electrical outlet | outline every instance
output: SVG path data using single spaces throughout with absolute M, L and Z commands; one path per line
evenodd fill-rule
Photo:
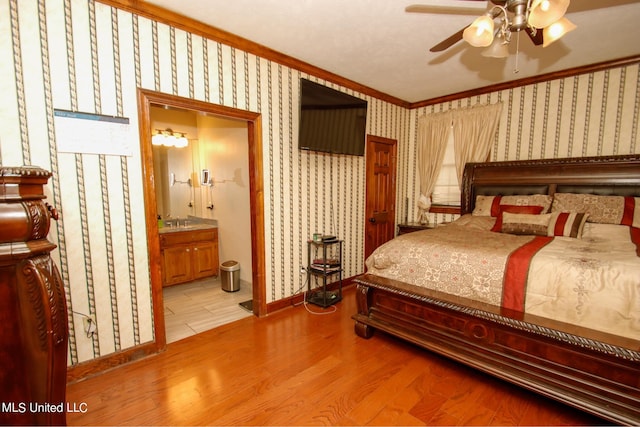
M 95 319 L 91 316 L 86 316 L 83 318 L 83 322 L 84 330 L 87 335 L 87 337 L 91 337 L 93 334 L 97 332 L 97 327 Z
M 302 274 L 306 274 L 307 272 L 306 268 L 303 266 L 301 266 L 300 269 L 300 273 Z

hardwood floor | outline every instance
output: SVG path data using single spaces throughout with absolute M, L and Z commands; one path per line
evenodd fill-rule
M 166 352 L 68 386 L 67 399 L 70 405 L 86 408 L 86 412 L 68 413 L 68 425 L 603 425 L 604 421 L 490 377 L 378 332 L 369 341 L 355 336 L 351 316 L 355 311 L 354 288 L 347 288 L 335 312 L 325 315 L 312 315 L 302 306 L 283 310 L 263 318 L 248 317 L 170 344 Z M 309 309 L 315 312 L 330 312 L 332 308 L 326 310 L 310 305 Z

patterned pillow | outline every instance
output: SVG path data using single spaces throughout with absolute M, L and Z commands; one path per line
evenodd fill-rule
M 499 212 L 497 216 L 496 221 L 491 231 L 498 232 L 502 232 L 502 226 L 504 213 L 535 214 L 539 214 L 543 211 L 544 207 L 542 206 L 528 206 L 506 205 L 499 205 Z
M 496 217 L 497 213 L 493 214 L 494 208 L 496 210 L 502 196 L 491 196 L 477 195 L 474 208 L 472 215 L 477 216 L 491 216 Z
M 523 214 L 503 212 L 502 219 L 502 225 L 501 232 L 505 233 L 521 235 L 535 235 L 546 236 L 548 235 L 549 223 L 553 214 Z
M 584 225 L 589 215 L 588 213 L 564 212 L 556 212 L 549 214 L 551 217 L 548 224 L 548 236 L 560 236 L 576 238 L 581 238 L 583 233 Z
M 472 213 L 475 216 L 488 216 L 497 217 L 499 213 L 499 209 L 501 205 L 534 206 L 543 206 L 542 214 L 548 212 L 551 206 L 553 200 L 552 196 L 541 194 L 536 194 L 534 195 L 487 196 L 481 195 L 476 196 L 476 200 L 474 209 Z
M 584 212 L 589 214 L 587 221 L 595 223 L 629 225 L 635 227 L 640 227 L 640 197 L 610 196 L 587 194 L 561 193 L 556 193 L 553 199 L 552 212 Z

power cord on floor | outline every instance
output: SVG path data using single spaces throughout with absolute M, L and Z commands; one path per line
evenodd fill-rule
M 297 304 L 293 304 L 294 307 L 302 304 L 305 308 L 305 310 L 311 314 L 318 315 L 323 315 L 335 313 L 337 310 L 337 306 L 332 305 L 332 311 L 324 311 L 322 312 L 310 310 L 307 300 L 307 293 L 306 289 L 303 293 L 303 301 Z M 307 287 L 308 283 L 308 275 L 301 287 L 293 293 L 295 295 Z
M 337 306 L 333 305 L 329 306 L 333 309 L 330 311 L 325 311 L 321 312 L 317 311 L 314 311 L 309 308 L 308 303 L 306 299 L 307 292 L 305 290 L 303 300 L 303 304 L 307 312 L 311 314 L 318 315 L 326 315 L 335 313 L 337 310 Z M 325 309 L 327 308 L 326 306 Z
M 308 275 L 304 282 L 297 290 L 293 292 L 293 295 L 297 295 L 300 292 L 307 287 L 308 281 Z M 305 303 L 306 295 L 303 295 L 303 300 L 301 303 L 293 304 L 294 307 Z M 306 290 L 304 293 L 306 294 Z M 305 275 L 307 274 L 305 273 L 304 273 Z

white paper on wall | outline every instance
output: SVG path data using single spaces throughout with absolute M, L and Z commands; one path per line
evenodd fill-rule
M 129 118 L 112 116 L 55 109 L 54 114 L 57 147 L 59 152 L 79 153 L 124 156 L 132 156 L 130 125 Z

